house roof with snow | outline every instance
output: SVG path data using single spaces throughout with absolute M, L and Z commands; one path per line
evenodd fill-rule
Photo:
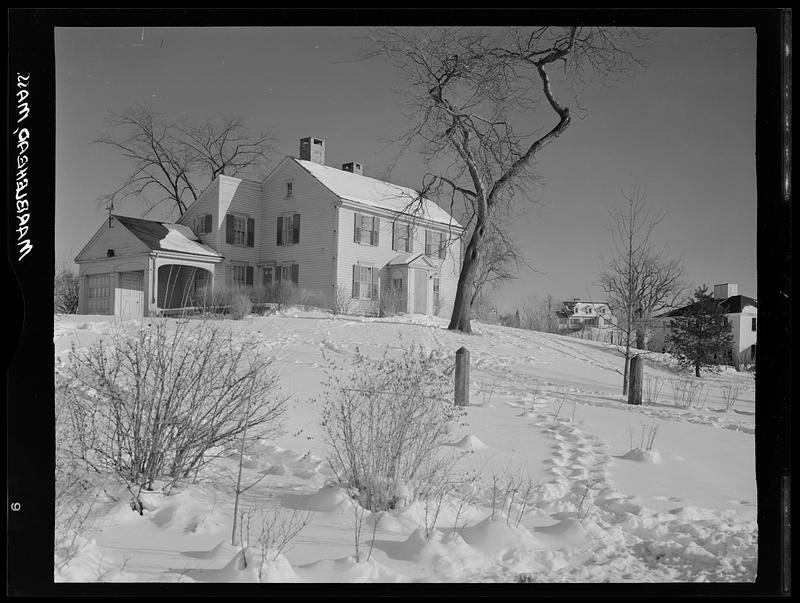
M 189 227 L 183 225 L 118 215 L 112 216 L 151 250 L 171 251 L 218 257 L 222 257 L 214 250 L 203 244 Z
M 743 295 L 735 295 L 722 300 L 718 300 L 720 305 L 723 309 L 725 314 L 730 314 L 741 313 L 746 306 L 751 306 L 757 309 L 757 300 Z M 676 317 L 683 316 L 699 303 L 697 301 L 684 306 L 661 315 L 661 317 Z
M 420 196 L 418 192 L 412 189 L 310 161 L 291 158 L 339 198 L 374 207 L 417 216 L 438 223 L 463 228 L 450 214 L 438 206 L 435 202 Z

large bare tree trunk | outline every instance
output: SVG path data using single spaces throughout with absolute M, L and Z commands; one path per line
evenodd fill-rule
M 471 299 L 470 292 L 475 279 L 486 230 L 485 220 L 478 220 L 475 228 L 465 251 L 450 323 L 448 329 L 461 331 L 467 334 L 471 333 L 470 318 Z

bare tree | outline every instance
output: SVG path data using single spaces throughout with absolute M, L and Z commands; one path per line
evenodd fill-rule
M 132 197 L 140 197 L 146 204 L 145 215 L 165 203 L 173 217 L 183 215 L 188 207 L 218 175 L 259 177 L 265 175 L 265 165 L 275 140 L 268 131 L 251 136 L 240 117 L 225 116 L 217 120 L 210 119 L 201 123 L 169 120 L 146 105 L 137 105 L 120 113 L 110 113 L 105 123 L 105 132 L 94 141 L 114 148 L 131 162 L 131 169 L 120 186 L 97 199 L 100 204 L 113 207 L 116 203 Z
M 618 74 L 631 64 L 634 56 L 622 47 L 632 39 L 641 39 L 634 31 L 571 26 L 495 29 L 459 28 L 379 30 L 371 35 L 375 47 L 370 56 L 381 55 L 389 59 L 406 80 L 413 125 L 401 139 L 407 146 L 421 142 L 422 152 L 433 172 L 424 179 L 422 191 L 450 199 L 451 210 L 456 203 L 463 203 L 469 231 L 449 329 L 470 333 L 470 302 L 486 248 L 487 235 L 500 210 L 511 206 L 533 178 L 532 167 L 540 152 L 570 127 L 571 110 L 558 99 L 551 84 L 551 69 L 563 65 L 564 81 L 575 81 L 587 73 Z M 556 124 L 534 120 L 533 109 L 542 99 L 556 120 Z
M 542 300 L 538 300 L 534 295 L 529 295 L 523 299 L 520 305 L 520 311 L 521 319 L 520 326 L 526 329 L 550 333 L 554 333 L 558 332 L 558 317 L 556 313 L 559 308 L 559 304 L 550 293 Z
M 506 281 L 516 279 L 518 268 L 526 263 L 515 243 L 510 237 L 506 229 L 500 223 L 494 223 L 488 228 L 485 243 L 485 250 L 479 261 L 479 266 L 477 270 L 469 303 L 471 308 L 487 286 L 491 289 L 495 289 Z
M 624 350 L 623 393 L 627 395 L 632 344 L 641 349 L 645 347 L 647 329 L 654 315 L 674 306 L 685 290 L 684 270 L 680 261 L 667 259 L 666 248 L 656 248 L 653 239 L 653 232 L 664 216 L 653 217 L 645 205 L 645 193 L 639 186 L 633 185 L 630 192 L 624 194 L 628 204 L 623 210 L 609 211 L 613 248 L 612 256 L 606 263 L 600 282 L 608 298 L 613 315 L 612 325 L 621 335 L 620 348 Z

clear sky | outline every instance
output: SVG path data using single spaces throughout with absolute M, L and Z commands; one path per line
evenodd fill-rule
M 756 296 L 756 177 L 755 154 L 756 35 L 752 29 L 707 29 L 667 28 L 653 31 L 651 43 L 639 54 L 648 65 L 614 84 L 595 83 L 577 92 L 581 118 L 543 152 L 536 166 L 542 183 L 535 187 L 535 204 L 514 221 L 512 230 L 527 261 L 536 271 L 525 269 L 497 295 L 500 310 L 510 309 L 524 295 L 603 299 L 598 283 L 603 257 L 611 253 L 607 210 L 622 207 L 622 192 L 634 182 L 646 191 L 646 204 L 656 212 L 666 212 L 655 236 L 671 256 L 683 258 L 691 284 L 738 283 L 740 294 Z M 109 148 L 93 143 L 109 110 L 121 112 L 136 102 L 146 102 L 167 117 L 204 119 L 225 114 L 241 115 L 254 130 L 270 129 L 277 138 L 275 162 L 285 155 L 298 155 L 298 139 L 312 135 L 326 140 L 326 163 L 335 167 L 352 160 L 364 162 L 366 175 L 384 178 L 399 149 L 387 144 L 408 126 L 400 106 L 402 83 L 383 61 L 355 61 L 365 31 L 351 28 L 57 28 L 56 33 L 56 261 L 71 260 L 94 233 L 106 215 L 95 199 L 119 185 L 129 168 L 124 159 Z M 386 179 L 417 188 L 424 171 L 419 157 L 405 152 Z M 564 100 L 573 104 L 574 91 L 562 91 Z M 117 208 L 123 213 L 135 214 L 133 206 Z

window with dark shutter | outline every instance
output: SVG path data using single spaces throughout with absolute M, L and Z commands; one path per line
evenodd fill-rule
M 225 223 L 226 221 L 226 238 L 225 240 L 227 244 L 233 244 L 234 236 L 234 216 L 227 213 Z
M 213 227 L 212 222 L 212 215 L 207 213 L 204 217 L 204 233 L 209 234 L 207 233 L 211 233 Z
M 299 265 L 295 264 L 294 263 L 291 267 L 291 280 L 294 285 L 298 285 L 299 283 Z
M 246 268 L 246 272 L 245 283 L 248 287 L 253 285 L 254 277 L 253 279 L 254 273 L 253 269 L 254 270 L 252 266 L 247 266 Z
M 247 247 L 254 247 L 255 223 L 255 219 L 251 218 L 247 218 Z
M 292 240 L 293 244 L 299 244 L 300 240 L 300 214 L 294 214 L 293 221 L 293 238 Z
M 283 229 L 283 217 L 279 216 L 277 218 L 277 245 L 279 246 L 283 245 L 282 235 Z

